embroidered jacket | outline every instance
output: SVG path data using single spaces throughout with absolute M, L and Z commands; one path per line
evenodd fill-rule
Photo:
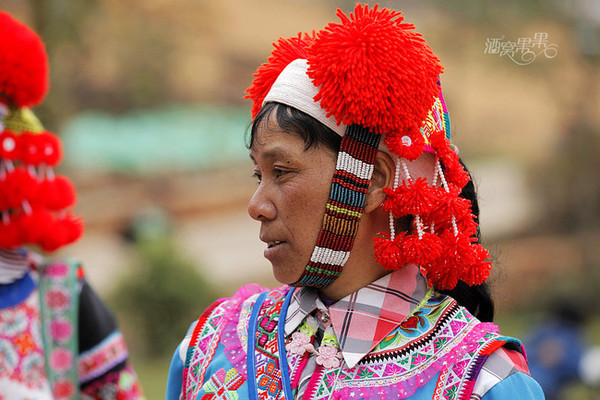
M 83 278 L 82 271 L 77 264 L 57 261 L 47 264 L 39 264 L 36 276 L 28 272 L 14 282 L 0 285 L 0 398 L 5 399 L 122 399 L 135 400 L 143 398 L 135 373 L 129 364 L 127 347 L 112 315 Z M 26 252 L 12 253 L 3 252 L 3 260 L 14 263 L 26 260 Z
M 185 399 L 347 399 L 388 399 L 392 398 L 431 399 L 507 398 L 542 399 L 543 395 L 537 383 L 529 376 L 521 345 L 517 340 L 499 335 L 494 324 L 480 322 L 450 297 L 438 294 L 427 288 L 420 274 L 411 281 L 399 270 L 326 307 L 312 289 L 283 287 L 267 291 L 255 285 L 243 287 L 231 298 L 213 304 L 192 327 L 173 357 L 167 390 L 167 400 Z M 332 327 L 335 334 L 328 336 Z M 318 339 L 320 330 L 324 339 Z

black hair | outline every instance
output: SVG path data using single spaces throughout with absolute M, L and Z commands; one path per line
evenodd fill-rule
M 272 112 L 276 112 L 276 120 L 282 130 L 298 134 L 304 141 L 306 150 L 316 145 L 336 153 L 340 150 L 341 138 L 334 131 L 307 114 L 294 108 L 277 103 L 266 103 L 253 121 L 249 138 L 247 140 L 247 147 L 251 149 L 258 127 L 262 124 L 268 122 Z M 460 280 L 454 289 L 439 291 L 454 298 L 458 303 L 483 322 L 492 322 L 494 315 L 494 303 L 488 285 L 484 283 L 480 285 L 470 286 Z M 459 195 L 471 201 L 474 221 L 478 223 L 479 213 L 479 207 L 474 183 L 471 178 Z M 402 226 L 410 226 L 410 221 L 402 220 Z M 476 236 L 478 243 L 480 234 L 478 225 Z M 464 168 L 468 171 L 462 160 L 460 161 Z
M 459 280 L 457 286 L 451 290 L 441 290 L 439 291 L 452 297 L 461 305 L 482 322 L 492 322 L 494 317 L 494 304 L 489 287 L 485 281 L 482 285 L 469 286 L 464 282 Z M 471 211 L 477 226 L 476 238 L 478 243 L 480 242 L 479 215 L 479 206 L 475 186 L 470 174 L 462 159 L 458 159 L 469 175 L 469 180 L 460 193 L 460 197 L 468 199 L 471 203 Z
M 252 124 L 249 138 L 247 138 L 247 146 L 250 150 L 253 144 L 257 130 L 261 124 L 267 124 L 272 112 L 276 112 L 275 116 L 278 124 L 283 131 L 296 133 L 302 138 L 305 144 L 305 151 L 314 146 L 318 146 L 331 151 L 336 154 L 339 150 L 342 138 L 332 130 L 309 115 L 292 107 L 273 102 L 270 102 L 265 104 L 255 118 Z

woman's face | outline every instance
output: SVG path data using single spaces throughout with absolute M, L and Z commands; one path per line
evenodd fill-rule
M 317 239 L 328 198 L 337 157 L 332 151 L 323 149 L 319 146 L 313 146 L 306 151 L 304 141 L 296 133 L 282 131 L 274 117 L 276 113 L 272 112 L 268 122 L 260 124 L 254 136 L 251 149 L 251 158 L 254 163 L 254 173 L 258 180 L 258 186 L 248 206 L 250 216 L 261 223 L 259 238 L 267 244 L 263 255 L 271 262 L 275 278 L 281 283 L 290 284 L 298 280 L 309 261 Z

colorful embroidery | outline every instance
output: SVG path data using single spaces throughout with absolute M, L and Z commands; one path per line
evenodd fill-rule
M 256 328 L 256 350 L 255 357 L 257 392 L 258 399 L 277 399 L 283 396 L 281 370 L 279 363 L 279 349 L 277 340 L 276 329 L 284 299 L 287 289 L 270 291 L 261 306 L 258 316 L 258 325 Z
M 314 375 L 314 385 L 304 395 L 314 399 L 341 398 L 379 399 L 384 398 L 406 398 L 439 374 L 436 396 L 440 399 L 462 400 L 461 393 L 465 393 L 465 386 L 461 380 L 468 382 L 469 372 L 481 349 L 496 336 L 497 327 L 492 324 L 481 323 L 453 300 L 446 296 L 433 296 L 426 301 L 355 367 L 351 369 L 342 367 L 327 369 L 317 365 Z M 299 370 L 305 367 L 306 357 L 288 352 L 287 359 L 290 379 L 282 379 L 282 368 L 279 362 L 278 322 L 288 287 L 269 291 L 256 316 L 257 326 L 254 333 L 256 349 L 254 353 L 255 367 L 255 376 L 252 380 L 257 383 L 257 399 L 282 399 L 286 389 L 283 385 L 299 375 Z M 205 329 L 198 338 L 198 346 L 202 354 L 222 337 L 226 355 L 237 375 L 250 381 L 239 369 L 245 367 L 246 348 L 241 343 L 248 331 L 248 319 L 257 296 L 251 296 L 241 301 L 227 301 L 207 319 L 207 325 L 214 327 Z M 197 381 L 199 386 L 204 386 L 205 398 L 233 398 L 241 392 L 228 383 L 225 372 L 230 367 L 225 367 L 219 376 L 213 376 L 203 385 L 203 380 Z M 223 333 L 215 334 L 215 327 L 227 321 Z M 201 368 L 206 369 L 212 360 L 210 356 L 202 360 Z M 199 375 L 190 370 L 185 379 L 197 379 Z M 244 379 L 237 388 L 242 388 Z M 214 397 L 220 395 L 231 397 Z
M 62 399 L 79 398 L 79 386 L 77 361 L 77 336 L 75 326 L 77 326 L 78 300 L 77 294 L 78 286 L 78 279 L 76 275 L 78 265 L 74 264 L 69 265 L 63 262 L 56 262 L 40 267 L 40 277 L 38 285 L 39 290 L 42 330 L 46 361 L 48 366 L 47 375 L 56 399 Z
M 241 387 L 245 380 L 233 367 L 226 372 L 223 368 L 219 370 L 201 387 L 205 393 L 201 400 L 238 400 L 239 396 L 236 391 Z
M 28 389 L 40 389 L 46 384 L 46 376 L 44 364 L 44 354 L 40 334 L 38 296 L 37 291 L 33 291 L 25 301 L 14 306 L 5 308 L 0 310 L 0 379 L 5 379 L 25 385 Z
M 220 307 L 218 302 L 216 303 L 202 315 L 197 324 L 191 341 L 188 349 L 184 371 L 183 394 L 185 399 L 190 400 L 194 400 L 202 386 L 206 369 L 212 359 L 218 343 L 220 334 L 225 321 L 222 317 L 225 312 L 224 307 Z
M 102 400 L 107 399 L 130 400 L 145 400 L 136 375 L 132 368 L 129 365 L 117 372 L 112 372 L 107 374 L 100 379 L 96 380 L 89 384 L 82 386 L 82 400 Z
M 79 379 L 81 383 L 85 383 L 102 375 L 116 366 L 126 361 L 128 357 L 128 352 L 124 338 L 120 332 L 115 331 L 101 342 L 93 348 L 81 354 L 79 358 Z

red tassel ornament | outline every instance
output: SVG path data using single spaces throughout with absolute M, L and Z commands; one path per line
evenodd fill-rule
M 83 234 L 83 225 L 80 219 L 75 218 L 69 214 L 68 214 L 63 217 L 54 219 L 47 229 L 52 233 L 44 236 L 36 243 L 45 251 L 53 251 L 65 245 L 75 241 Z
M 13 161 L 19 158 L 19 149 L 20 147 L 18 143 L 19 137 L 13 132 L 9 130 L 5 130 L 0 133 L 0 159 L 10 160 Z
M 425 265 L 440 257 L 442 250 L 440 239 L 437 235 L 425 232 L 420 236 L 416 233 L 410 234 L 403 237 L 401 241 L 402 251 L 404 252 L 407 262 L 421 265 Z
M 0 11 L 0 59 L 0 93 L 13 105 L 19 107 L 29 107 L 40 104 L 48 90 L 49 85 L 48 70 L 48 63 L 44 45 L 36 33 L 23 24 L 16 20 L 6 12 Z
M 427 214 L 437 207 L 438 196 L 437 189 L 427 184 L 426 178 L 418 178 L 414 180 L 405 181 L 395 189 L 384 188 L 384 192 L 388 195 L 382 206 L 384 211 L 391 211 L 397 218 L 405 215 L 414 215 Z
M 491 268 L 491 261 L 489 261 L 490 256 L 488 251 L 479 244 L 473 244 L 473 248 L 476 255 L 476 260 L 471 264 L 465 266 L 463 274 L 462 280 L 469 285 L 479 285 L 486 281 L 490 274 Z
M 405 232 L 401 232 L 392 240 L 388 234 L 380 233 L 381 237 L 374 237 L 375 260 L 387 270 L 396 270 L 407 264 L 407 261 L 402 250 L 401 241 L 405 234 Z
M 425 142 L 421 134 L 410 136 L 406 135 L 402 136 L 396 135 L 387 135 L 384 140 L 384 143 L 390 151 L 402 158 L 412 161 L 417 159 L 422 153 L 424 149 Z
M 75 204 L 76 200 L 75 190 L 71 182 L 65 176 L 59 175 L 55 175 L 53 179 L 47 179 L 41 182 L 40 187 L 40 194 L 39 201 L 45 205 L 50 210 L 58 211 L 72 206 Z
M 466 185 L 469 180 L 469 177 L 463 166 L 460 163 L 458 156 L 454 150 L 452 150 L 450 142 L 442 131 L 435 131 L 430 137 L 430 145 L 435 151 L 437 157 L 442 164 L 445 178 L 447 182 L 452 184 L 461 189 Z
M 244 97 L 251 99 L 253 103 L 251 114 L 253 119 L 256 116 L 262 107 L 262 103 L 278 76 L 288 64 L 297 59 L 306 59 L 308 55 L 306 49 L 309 44 L 313 42 L 315 33 L 310 34 L 299 32 L 296 37 L 284 38 L 280 38 L 277 42 L 273 44 L 275 48 L 272 52 L 266 63 L 262 64 L 254 75 L 254 79 L 251 86 L 246 91 L 247 95 Z
M 27 165 L 31 165 L 36 166 L 42 163 L 44 154 L 43 151 L 44 139 L 41 134 L 34 133 L 30 132 L 23 132 L 20 136 L 20 141 L 21 151 L 20 158 L 23 163 Z
M 10 173 L 6 174 L 5 178 L 0 180 L 0 210 L 7 210 L 15 208 L 20 208 L 24 200 L 30 200 L 36 197 L 39 189 L 39 184 L 36 177 L 32 176 L 29 171 L 25 170 L 22 166 L 18 166 Z
M 328 116 L 334 115 L 338 123 L 358 124 L 377 133 L 416 137 L 419 133 L 420 126 L 427 116 L 439 91 L 437 84 L 438 76 L 442 71 L 439 60 L 411 24 L 403 23 L 401 13 L 387 9 L 380 9 L 376 6 L 370 9 L 368 5 L 357 5 L 353 13 L 348 16 L 338 9 L 337 15 L 342 23 L 330 23 L 322 30 L 309 48 L 309 64 L 308 75 L 320 89 L 314 100 L 320 101 Z
M 45 165 L 50 166 L 56 166 L 60 161 L 62 157 L 62 150 L 60 141 L 58 137 L 54 134 L 47 131 L 39 135 L 39 144 L 42 160 L 41 160 Z
M 11 218 L 7 223 L 0 220 L 0 248 L 7 249 L 11 249 L 22 244 L 21 239 L 20 231 L 18 225 L 14 223 Z
M 21 231 L 21 238 L 23 243 L 38 244 L 48 233 L 53 221 L 52 216 L 50 212 L 40 207 L 35 207 L 29 212 L 21 212 L 16 214 L 15 221 L 20 227 Z

